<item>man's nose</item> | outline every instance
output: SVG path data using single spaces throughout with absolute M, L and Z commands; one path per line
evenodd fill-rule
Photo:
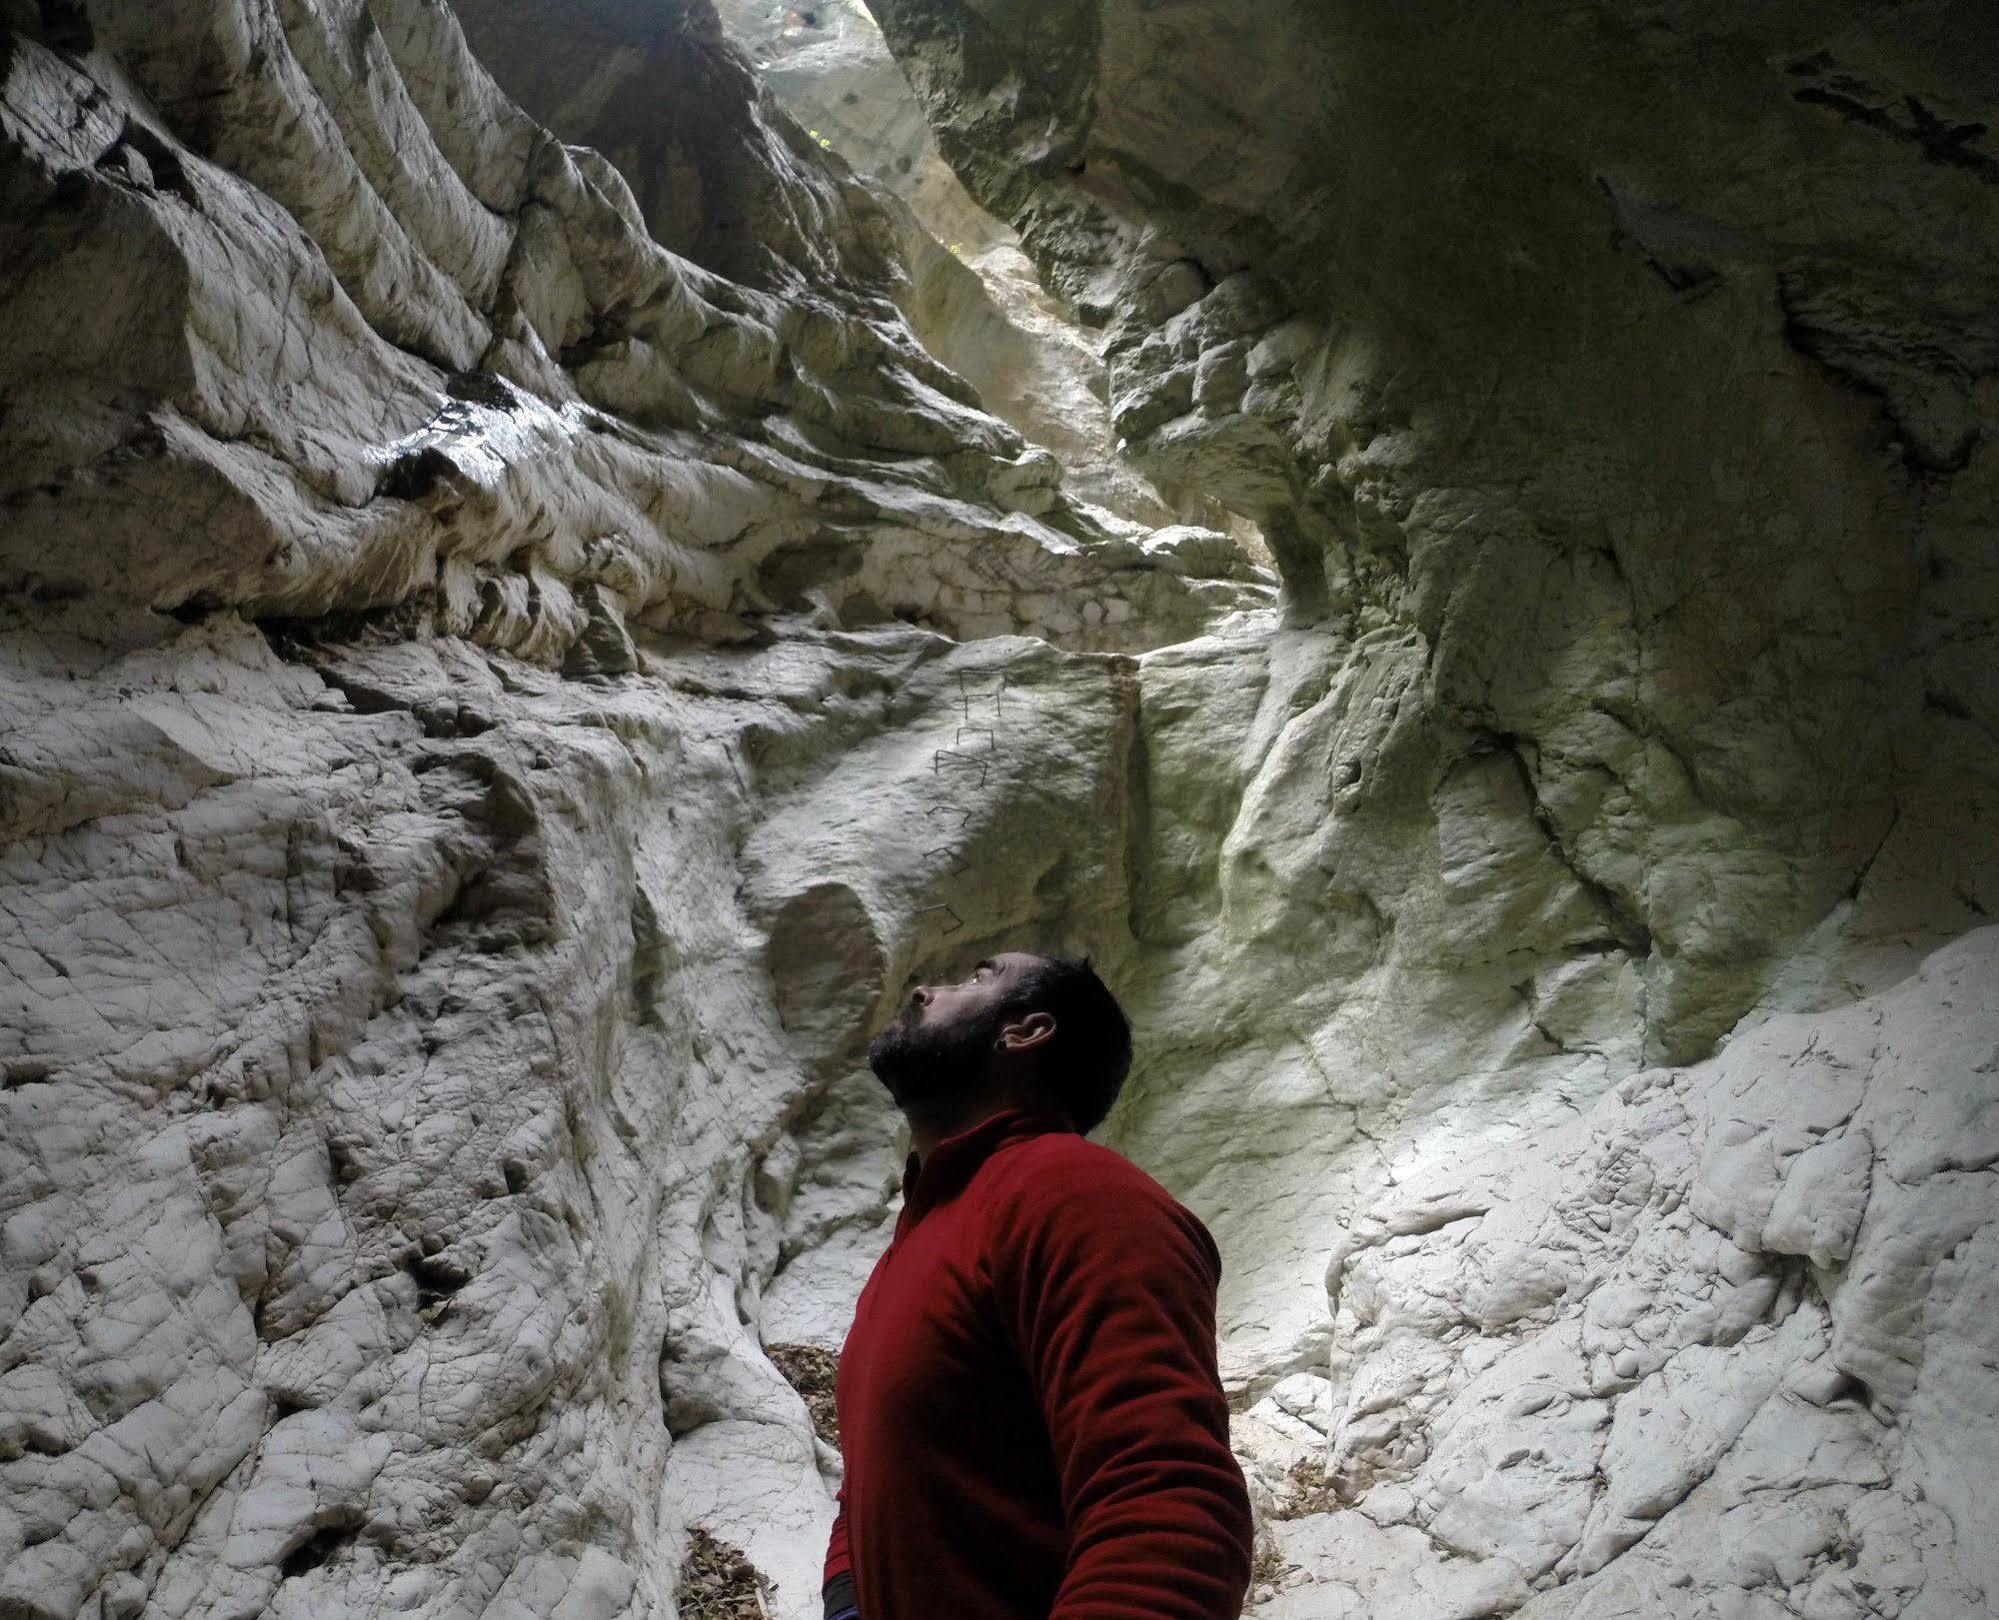
M 916 1005 L 927 1007 L 932 997 L 932 990 L 927 986 L 916 986 L 911 993 L 911 999 Z

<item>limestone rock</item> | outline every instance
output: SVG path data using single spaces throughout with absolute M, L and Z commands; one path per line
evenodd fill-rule
M 1975 1613 L 1995 1584 L 1985 1508 L 1958 1458 L 1999 1416 L 1999 1385 L 1967 1308 L 1987 1288 L 1965 1269 L 1993 1229 L 1994 978 L 1999 930 L 1984 929 L 1939 953 L 1896 987 L 1829 1014 L 1770 1016 L 1700 1066 L 1638 1074 L 1579 1118 L 1451 1163 L 1435 1163 L 1366 1199 L 1327 1269 L 1336 1327 L 1330 1462 L 1340 1500 L 1335 1511 L 1274 1526 L 1293 1590 L 1259 1613 L 1386 1612 L 1422 1593 L 1423 1612 L 1463 1614 Z M 1838 1232 L 1807 1258 L 1794 1228 L 1767 1224 L 1771 1208 L 1813 1209 Z M 1267 1468 L 1283 1460 L 1284 1444 L 1264 1441 Z
M 1286 579 L 1287 628 L 1250 641 L 1212 634 L 1141 658 L 1145 843 L 1131 914 L 1149 1051 L 1114 1138 L 1211 1218 L 1227 1258 L 1224 1358 L 1270 1501 L 1282 1506 L 1296 1463 L 1322 1469 L 1351 1506 L 1272 1524 L 1293 1575 L 1271 1613 L 1970 1613 L 1992 1601 L 1974 1530 L 1929 1505 L 1983 1442 L 1982 1393 L 1946 1457 L 1869 1393 L 1866 1421 L 1828 1431 L 1824 1483 L 1809 1457 L 1844 1373 L 1810 1374 L 1808 1412 L 1769 1393 L 1837 1331 L 1808 1293 L 1837 1287 L 1883 1205 L 1874 1130 L 1841 1131 L 1842 1076 L 1818 1072 L 1713 1124 L 1709 1056 L 1731 1028 L 1795 1015 L 1794 1053 L 1868 1012 L 1956 1030 L 1993 993 L 1989 954 L 1928 955 L 1994 911 L 1991 300 L 1999 231 L 1985 128 L 1999 69 L 1968 8 L 1946 1 L 1882 20 L 1858 7 L 1536 8 L 1480 19 L 1450 7 L 1052 5 L 883 0 L 876 12 L 959 177 L 1013 226 L 1059 292 L 1105 325 L 1115 428 L 1167 496 L 1190 479 L 1260 525 Z M 1979 1362 L 1943 1327 L 1980 1289 L 1919 1244 L 1882 1259 L 1884 1325 L 1923 1297 L 1954 1385 Z M 1945 1067 L 1906 1046 L 1860 1068 L 1889 1110 L 1983 1106 L 1982 1058 Z M 1609 1190 L 1658 1151 L 1654 1180 L 1682 1188 L 1684 1231 L 1623 1212 Z M 1341 1437 L 1326 1445 L 1277 1393 L 1325 1377 Z M 1719 1567 L 1674 1518 L 1742 1527 Z M 1634 1224 L 1649 1235 L 1628 1281 L 1604 1247 Z M 1505 1404 L 1544 1370 L 1556 1398 L 1517 1416 Z M 1603 1133 L 1593 1154 L 1550 1145 L 1579 1116 Z M 1984 1233 L 1995 1208 L 1981 1170 L 1966 1195 Z M 1861 1539 L 1884 1570 L 1837 1571 Z M 1328 1262 L 1339 1287 L 1330 1317 L 1314 1293 Z M 1632 1086 L 1677 1099 L 1639 1118 Z
M 878 1209 L 892 1168 L 877 1154 L 858 1178 L 819 1157 L 839 1064 L 912 970 L 937 971 L 950 876 L 1021 787 L 1021 764 L 979 766 L 962 683 L 1007 652 L 1008 702 L 1068 716 L 1077 770 L 1045 791 L 1081 821 L 1112 805 L 1131 705 L 1123 655 L 1264 604 L 1272 590 L 1231 559 L 1103 524 L 901 324 L 869 198 L 792 137 L 697 7 L 676 59 L 703 95 L 703 172 L 744 186 L 694 199 L 672 246 L 659 241 L 621 171 L 522 114 L 469 54 L 451 11 L 419 0 L 164 7 L 95 3 L 8 20 L 0 71 L 0 501 L 0 962 L 0 1610 L 15 1614 L 666 1613 L 692 1527 L 744 1547 L 790 1616 L 810 1610 L 831 1484 L 802 1402 L 759 1349 L 758 1304 L 792 1233 L 842 1230 L 849 1188 Z M 1089 870 L 1121 867 L 1078 848 L 957 912 L 984 928 L 1052 925 Z M 886 778 L 900 788 L 843 854 L 826 835 Z M 841 997 L 811 976 L 837 949 Z M 948 746 L 977 779 L 931 767 Z
M 931 113 L 944 155 L 1073 302 L 1107 322 L 1115 429 L 1166 493 L 1191 480 L 1261 525 L 1301 614 L 1355 635 L 1405 625 L 1424 649 L 1423 723 L 1444 753 L 1516 752 L 1540 822 L 1643 955 L 1652 1056 L 1694 1057 L 1751 1005 L 1791 947 L 1912 836 L 1926 845 L 1907 865 L 1933 874 L 1942 820 L 1991 849 L 1989 514 L 1994 493 L 1991 283 L 1999 264 L 1999 209 L 1978 112 L 1999 95 L 1999 64 L 1966 5 L 1934 0 L 1887 26 L 1859 6 L 1542 7 L 1477 21 L 1450 7 L 1061 5 L 881 0 L 883 32 Z M 1947 931 L 1990 913 L 1987 877 L 1934 888 L 1927 916 Z
M 973 201 L 941 156 L 923 112 L 881 39 L 879 27 L 859 1 L 798 7 L 775 0 L 718 0 L 718 15 L 751 55 L 770 90 L 818 141 L 889 193 L 892 213 L 905 224 L 898 243 L 910 277 L 897 298 L 924 345 L 977 388 L 983 404 L 1062 460 L 1067 486 L 1087 499 L 1143 524 L 1171 523 L 1176 513 L 1116 448 L 1099 337 L 1080 328 L 1067 310 L 1041 287 L 1015 233 Z M 1186 515 L 1210 523 L 1229 521 L 1221 507 L 1195 497 L 1182 503 Z
M 868 201 L 756 118 L 753 81 L 719 40 L 708 46 L 739 167 L 755 167 L 772 227 L 748 260 L 768 289 L 726 281 L 646 237 L 625 181 L 598 156 L 561 145 L 504 102 L 441 7 L 357 4 L 345 7 L 177 13 L 104 7 L 86 58 L 23 38 L 7 65 L 16 221 L 4 363 L 11 391 L 6 577 L 39 593 L 98 591 L 163 609 L 241 606 L 263 617 L 421 610 L 439 630 L 557 663 L 586 636 L 615 647 L 611 616 L 704 635 L 813 602 L 854 623 L 900 615 L 972 632 L 1017 628 L 1009 602 L 1031 581 L 1082 599 L 1107 530 L 1057 489 L 1053 464 L 969 404 L 969 390 L 922 352 L 870 285 L 866 215 L 827 237 L 803 237 L 798 214 Z M 1139 562 L 1133 602 L 1059 614 L 1074 645 L 1126 645 L 1160 618 L 1136 603 L 1163 591 L 1202 623 L 1218 599 Z M 109 283 L 110 305 L 72 296 L 77 267 L 94 255 L 157 269 Z M 145 185 L 108 161 L 133 141 L 162 153 Z M 912 534 L 956 538 L 924 546 L 913 591 L 897 558 Z M 294 104 L 296 141 L 270 141 L 266 124 Z M 161 519 L 204 526 L 200 544 L 160 536 Z M 59 543 L 72 524 L 94 534 L 89 547 Z M 104 83 L 129 67 L 138 81 L 128 93 Z
M 882 3 L 880 15 L 954 165 L 1106 338 L 1113 426 L 1170 498 L 1215 499 L 1271 538 L 1283 594 L 1214 529 L 1106 518 L 909 331 L 894 210 L 770 100 L 705 3 L 460 8 L 497 80 L 433 0 L 91 0 L 0 11 L 0 1614 L 658 1616 L 697 1532 L 743 1551 L 784 1620 L 810 1617 L 838 1462 L 766 1347 L 834 1347 L 894 1205 L 897 1125 L 859 1055 L 907 989 L 1003 945 L 1090 951 L 1133 1015 L 1140 1057 L 1108 1135 L 1206 1219 L 1223 1249 L 1222 1358 L 1266 1548 L 1263 1614 L 1960 1616 L 1992 1607 L 1993 1288 L 1994 725 L 1988 46 L 1955 7 L 1537 8 L 1484 20 L 1439 8 Z

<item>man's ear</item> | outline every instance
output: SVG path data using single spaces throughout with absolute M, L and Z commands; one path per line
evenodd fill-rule
M 1001 1031 L 996 1045 L 1001 1051 L 1024 1052 L 1045 1045 L 1053 1036 L 1056 1030 L 1056 1023 L 1052 1015 L 1044 1011 L 1036 1011 L 1028 1014 L 1020 1020 L 1006 1024 Z

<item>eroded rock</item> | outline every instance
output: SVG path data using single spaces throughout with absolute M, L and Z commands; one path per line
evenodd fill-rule
M 1259 1613 L 1960 1615 L 1989 1607 L 1992 1282 L 1993 611 L 1982 60 L 1933 5 L 1883 24 L 1841 12 L 1361 18 L 1319 8 L 882 6 L 947 156 L 1109 338 L 1111 419 L 1162 486 L 1254 517 L 1285 572 L 1284 600 L 1216 531 L 1107 521 L 909 334 L 885 205 L 768 100 L 707 9 L 461 7 L 498 84 L 443 7 L 414 0 L 166 5 L 11 8 L 0 68 L 0 963 L 0 1608 L 38 1615 L 663 1614 L 696 1533 L 740 1549 L 787 1620 L 812 1614 L 837 1459 L 778 1362 L 833 1349 L 893 1204 L 896 1124 L 858 1056 L 905 987 L 1003 943 L 1091 951 L 1140 1029 L 1140 1063 L 1109 1134 L 1207 1219 L 1225 1253 L 1222 1360 L 1265 1519 Z

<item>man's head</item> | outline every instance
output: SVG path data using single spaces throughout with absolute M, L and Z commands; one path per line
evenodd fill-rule
M 1130 1069 L 1130 1028 L 1119 1005 L 1085 959 L 1076 960 L 1011 951 L 980 961 L 966 978 L 956 983 L 918 986 L 900 1016 L 878 1035 L 868 1051 L 871 1066 L 903 1109 L 945 1111 L 987 1095 L 1037 1097 L 1061 1108 L 1086 1133 L 1106 1117 Z

